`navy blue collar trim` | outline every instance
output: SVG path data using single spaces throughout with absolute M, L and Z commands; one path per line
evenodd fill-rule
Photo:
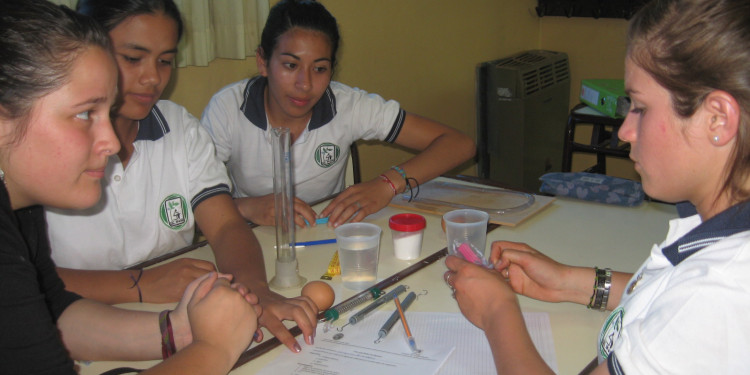
M 160 139 L 170 131 L 167 121 L 161 111 L 155 106 L 154 106 L 147 117 L 139 121 L 139 126 L 138 133 L 135 140 L 147 140 L 154 141 Z
M 607 365 L 609 373 L 609 374 L 616 375 L 625 375 L 625 373 L 621 366 L 619 362 L 619 360 L 616 356 L 614 351 L 610 352 L 607 358 Z
M 264 104 L 264 91 L 267 84 L 267 78 L 262 76 L 258 76 L 249 80 L 243 92 L 243 100 L 240 109 L 246 118 L 254 125 L 263 130 L 267 130 L 267 119 Z M 329 123 L 337 114 L 335 97 L 329 85 L 320 100 L 314 105 L 308 129 L 313 130 L 321 127 Z
M 750 201 L 745 201 L 729 208 L 701 224 L 683 236 L 672 244 L 661 250 L 670 263 L 675 266 L 692 255 L 704 248 L 734 234 L 748 230 L 750 230 Z
M 680 218 L 685 218 L 697 214 L 697 210 L 695 206 L 691 203 L 688 201 L 684 201 L 675 204 L 678 214 Z

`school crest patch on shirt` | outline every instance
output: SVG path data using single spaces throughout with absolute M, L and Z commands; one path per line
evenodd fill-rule
M 323 168 L 327 168 L 335 164 L 339 158 L 340 154 L 340 146 L 330 143 L 322 143 L 317 147 L 315 151 L 314 158 L 317 164 Z
M 607 358 L 612 350 L 615 342 L 620 335 L 622 328 L 623 320 L 625 312 L 623 307 L 618 307 L 611 313 L 601 329 L 599 340 L 599 348 L 598 355 L 601 361 Z
M 175 230 L 178 230 L 185 226 L 188 220 L 188 206 L 185 198 L 178 194 L 172 194 L 165 198 L 160 205 L 160 217 L 163 223 L 168 227 Z

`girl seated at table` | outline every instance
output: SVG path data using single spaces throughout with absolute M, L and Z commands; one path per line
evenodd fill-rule
M 633 104 L 619 132 L 619 138 L 631 144 L 631 155 L 648 196 L 671 202 L 689 201 L 698 210 L 696 215 L 672 220 L 665 242 L 652 248 L 650 256 L 635 274 L 559 264 L 526 244 L 499 241 L 492 244 L 491 260 L 495 263 L 494 270 L 480 268 L 455 257 L 448 257 L 446 278 L 464 315 L 484 331 L 489 341 L 499 373 L 551 373 L 537 353 L 525 328 L 515 293 L 546 301 L 579 303 L 597 310 L 612 310 L 601 331 L 598 342 L 599 365 L 591 373 L 750 374 L 750 363 L 745 358 L 750 349 L 748 312 L 750 308 L 750 113 L 750 1 L 744 0 L 656 0 L 646 5 L 630 20 L 625 71 L 626 90 Z
M 72 358 L 84 360 L 146 360 L 175 355 L 143 374 L 178 373 L 226 374 L 249 344 L 256 329 L 259 310 L 248 303 L 257 299 L 238 286 L 230 287 L 226 277 L 208 272 L 188 286 L 180 303 L 173 312 L 160 314 L 124 310 L 86 299 L 65 290 L 51 259 L 42 205 L 71 209 L 87 208 L 95 204 L 101 196 L 101 181 L 108 158 L 121 148 L 111 126 L 109 112 L 117 96 L 117 71 L 107 34 L 95 21 L 43 0 L 2 0 L 0 5 L 0 198 L 0 325 L 0 374 L 77 374 Z M 160 316 L 165 330 L 160 334 Z M 164 337 L 172 345 L 162 346 Z
M 294 320 L 303 331 L 305 341 L 309 344 L 315 331 L 317 309 L 307 297 L 285 298 L 271 291 L 268 286 L 262 250 L 252 230 L 240 215 L 232 200 L 226 168 L 216 157 L 211 139 L 196 119 L 181 106 L 159 98 L 169 81 L 183 27 L 179 11 L 172 0 L 79 0 L 77 10 L 93 17 L 107 30 L 112 41 L 120 75 L 118 86 L 121 100 L 112 121 L 121 146 L 120 153 L 112 157 L 105 170 L 103 199 L 96 205 L 82 212 L 51 208 L 46 211 L 53 258 L 68 289 L 87 297 L 109 303 L 138 302 L 166 303 L 179 300 L 186 286 L 197 277 L 215 269 L 211 262 L 188 258 L 170 260 L 159 266 L 141 270 L 122 270 L 129 266 L 167 254 L 192 243 L 197 225 L 210 244 L 219 270 L 233 275 L 236 280 L 257 295 L 264 310 L 260 323 L 296 353 L 302 349 L 282 323 L 282 319 Z
M 328 217 L 330 226 L 337 226 L 348 220 L 358 221 L 386 206 L 394 196 L 444 173 L 472 157 L 475 151 L 474 142 L 467 136 L 447 126 L 403 110 L 397 103 L 332 80 L 340 37 L 336 20 L 319 2 L 307 0 L 282 0 L 270 10 L 256 55 L 259 76 L 230 84 L 215 94 L 204 111 L 201 122 L 211 135 L 216 145 L 218 157 L 227 164 L 234 186 L 235 201 L 243 217 L 257 224 L 274 225 L 274 209 L 271 128 L 288 127 L 291 133 L 296 200 L 294 206 L 296 223 L 303 227 L 306 221 L 314 225 L 316 218 Z M 421 151 L 418 155 L 370 180 L 344 189 L 346 166 L 350 145 L 358 140 L 379 140 Z M 307 203 L 339 192 L 338 196 L 317 215 Z

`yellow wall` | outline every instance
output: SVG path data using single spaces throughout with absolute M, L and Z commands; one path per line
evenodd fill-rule
M 399 101 L 404 109 L 432 118 L 475 137 L 475 67 L 477 63 L 507 56 L 521 51 L 540 48 L 568 53 L 571 67 L 571 105 L 578 101 L 580 78 L 622 78 L 626 20 L 617 20 L 550 17 L 538 18 L 533 10 L 537 0 L 379 0 L 375 1 L 321 0 L 337 18 L 343 36 L 334 79 Z M 198 117 L 212 95 L 224 85 L 257 73 L 254 57 L 246 60 L 216 60 L 207 67 L 178 68 L 166 96 L 181 104 Z M 360 147 L 364 179 L 372 178 L 410 155 L 408 151 L 380 144 L 367 144 Z M 476 174 L 474 162 L 470 162 L 457 169 L 454 173 Z
M 626 45 L 625 35 L 627 27 L 627 20 L 621 19 L 567 18 L 563 17 L 542 17 L 540 21 L 540 44 L 539 48 L 567 52 L 569 59 L 571 74 L 571 107 L 579 102 L 580 90 L 580 83 L 582 79 L 622 79 L 624 72 L 624 60 Z M 640 178 L 633 168 L 633 164 L 629 159 L 613 158 L 607 158 L 607 174 L 636 180 Z M 582 154 L 573 156 L 572 171 L 579 171 L 596 164 L 595 156 Z M 576 141 L 581 142 L 587 142 L 590 132 L 584 127 L 581 132 L 576 132 Z

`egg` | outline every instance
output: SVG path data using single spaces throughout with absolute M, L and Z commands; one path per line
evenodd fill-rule
M 316 305 L 320 311 L 326 310 L 333 305 L 335 294 L 330 285 L 322 281 L 311 281 L 304 286 L 301 291 L 301 295 L 310 298 Z

